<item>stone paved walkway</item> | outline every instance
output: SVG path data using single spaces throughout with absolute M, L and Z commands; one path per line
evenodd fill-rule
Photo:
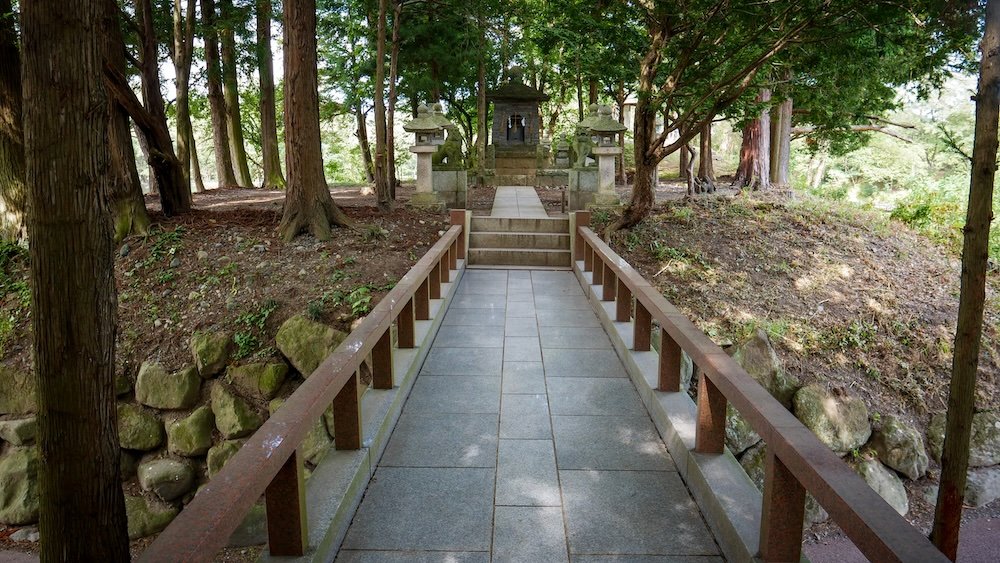
M 492 209 L 491 216 L 496 217 L 519 217 L 526 218 L 549 217 L 541 203 L 536 191 L 533 187 L 519 186 L 499 186 L 496 192 Z
M 585 562 L 617 561 L 707 563 L 722 561 L 717 547 L 578 282 L 570 271 L 467 270 L 340 551 L 338 561 Z

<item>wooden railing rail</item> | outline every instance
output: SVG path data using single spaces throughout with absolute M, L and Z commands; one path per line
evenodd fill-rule
M 465 210 L 452 210 L 450 229 L 399 281 L 369 314 L 255 433 L 144 552 L 140 560 L 154 562 L 191 562 L 212 560 L 261 496 L 265 497 L 270 555 L 278 556 L 302 556 L 308 544 L 302 458 L 297 449 L 326 410 L 332 405 L 336 432 L 334 447 L 340 451 L 363 447 L 358 370 L 370 353 L 373 358 L 373 387 L 386 390 L 394 386 L 391 326 L 397 324 L 398 348 L 414 348 L 415 321 L 429 318 L 429 298 L 440 298 L 440 285 L 448 281 L 450 271 L 465 254 L 463 233 Z
M 649 351 L 653 320 L 661 327 L 657 390 L 669 392 L 680 392 L 681 350 L 688 354 L 699 371 L 695 453 L 722 454 L 725 446 L 725 418 L 727 403 L 731 403 L 767 444 L 759 547 L 763 561 L 798 561 L 801 554 L 805 492 L 811 493 L 855 544 L 871 561 L 896 561 L 947 562 L 944 556 L 928 539 L 906 521 L 824 444 L 734 361 L 589 228 L 590 212 L 577 212 L 574 259 L 583 262 L 583 272 L 593 272 L 592 284 L 602 286 L 597 293 L 603 301 L 616 301 L 615 321 L 628 322 L 634 319 L 633 352 Z

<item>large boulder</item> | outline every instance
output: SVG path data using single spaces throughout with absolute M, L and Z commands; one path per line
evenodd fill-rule
M 35 447 L 19 448 L 14 447 L 0 458 L 0 524 L 19 526 L 33 523 L 38 520 L 39 504 L 39 495 L 37 479 L 39 460 L 37 451 Z
M 211 396 L 211 407 L 215 417 L 216 426 L 226 439 L 245 437 L 260 427 L 263 422 L 263 418 L 247 401 L 233 393 L 220 382 L 216 382 L 212 389 Z
M 752 446 L 760 442 L 761 438 L 732 405 L 727 405 L 726 416 L 726 445 L 733 454 L 737 456 Z
M 244 440 L 226 440 L 220 442 L 209 449 L 207 455 L 207 471 L 209 478 L 214 477 L 233 456 L 237 453 L 244 443 Z
M 312 320 L 303 315 L 297 315 L 290 318 L 282 324 L 276 335 L 277 347 L 299 373 L 307 379 L 312 373 L 336 348 L 346 338 L 347 334 Z
M 136 401 L 148 406 L 161 409 L 187 409 L 197 403 L 200 393 L 201 380 L 195 367 L 186 368 L 170 374 L 163 366 L 155 362 L 144 362 L 140 368 L 135 387 Z
M 800 389 L 794 396 L 794 413 L 803 424 L 815 433 L 819 440 L 836 452 L 842 454 L 858 448 L 867 442 L 872 432 L 867 408 L 863 400 L 840 389 L 831 391 L 819 384 L 810 384 Z
M 119 432 L 119 441 L 122 448 L 133 450 L 146 451 L 157 449 L 162 445 L 164 438 L 163 424 L 156 416 L 146 411 L 138 405 L 125 403 L 120 403 L 117 409 Z
M 0 421 L 0 439 L 8 442 L 16 446 L 28 445 L 34 442 L 36 438 L 37 427 L 35 416 L 23 419 Z
M 17 415 L 33 413 L 36 408 L 34 384 L 29 373 L 25 373 L 8 366 L 0 365 L 0 415 L 7 414 L 13 414 Z
M 766 443 L 760 442 L 748 450 L 740 457 L 739 461 L 744 470 L 758 489 L 763 492 L 765 476 Z M 829 515 L 816 500 L 812 495 L 807 492 L 805 499 L 804 521 L 806 525 L 823 522 L 829 519 Z
M 187 417 L 175 420 L 167 425 L 167 439 L 168 449 L 170 453 L 186 457 L 194 457 L 204 455 L 213 445 L 212 435 L 215 419 L 212 410 L 207 406 L 201 406 Z
M 967 482 L 964 502 L 976 509 L 992 502 L 1000 497 L 1000 467 L 990 467 L 981 469 L 973 470 L 968 473 Z
M 873 434 L 870 444 L 880 460 L 887 466 L 914 480 L 923 476 L 928 469 L 929 461 L 920 432 L 912 426 L 908 425 L 898 418 L 890 415 L 882 417 L 880 426 Z
M 190 346 L 196 367 L 200 375 L 207 379 L 213 377 L 222 371 L 228 363 L 233 345 L 231 335 L 226 332 L 200 332 L 193 335 L 190 342 Z
M 859 461 L 853 468 L 868 484 L 878 494 L 901 515 L 905 515 L 908 511 L 909 507 L 906 491 L 899 477 L 875 458 Z
M 983 467 L 1000 464 L 1000 413 L 993 411 L 984 411 L 975 414 L 973 418 L 972 433 L 969 450 L 969 467 Z M 937 413 L 932 418 L 928 430 L 928 443 L 934 459 L 940 461 L 944 442 L 946 419 L 945 413 Z
M 800 382 L 795 376 L 786 373 L 765 331 L 758 329 L 748 340 L 738 346 L 733 353 L 733 359 L 774 397 L 787 408 L 791 408 L 793 396 L 801 386 Z
M 325 424 L 324 417 L 317 419 L 299 447 L 305 461 L 313 465 L 317 465 L 330 448 L 332 441 Z M 284 399 L 273 399 L 269 404 L 269 412 L 273 415 L 283 403 Z
M 179 512 L 172 506 L 153 501 L 148 501 L 143 497 L 126 495 L 125 500 L 128 534 L 130 540 L 140 539 L 157 533 L 166 528 Z
M 270 400 L 277 394 L 287 375 L 288 371 L 288 365 L 280 361 L 280 363 L 255 363 L 236 366 L 230 366 L 227 370 L 227 380 L 243 393 L 261 400 Z
M 192 489 L 195 475 L 191 466 L 187 463 L 171 459 L 154 459 L 141 464 L 138 469 L 138 478 L 140 486 L 143 490 L 155 493 L 158 497 L 165 501 L 171 501 L 181 497 Z

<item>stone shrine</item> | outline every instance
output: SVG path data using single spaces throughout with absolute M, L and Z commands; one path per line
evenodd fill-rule
M 533 185 L 537 171 L 538 147 L 540 143 L 541 118 L 539 108 L 540 103 L 549 100 L 548 96 L 523 82 L 523 72 L 515 67 L 508 72 L 508 81 L 487 94 L 487 99 L 494 105 L 491 135 L 492 142 L 487 149 L 486 161 L 487 167 L 494 169 L 498 183 L 505 185 Z

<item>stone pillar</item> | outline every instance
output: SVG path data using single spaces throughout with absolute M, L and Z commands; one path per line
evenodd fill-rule
M 410 200 L 409 204 L 414 207 L 427 208 L 438 208 L 443 209 L 443 203 L 433 190 L 432 157 L 438 147 L 434 145 L 416 145 L 409 148 L 417 157 L 416 175 L 416 192 Z

